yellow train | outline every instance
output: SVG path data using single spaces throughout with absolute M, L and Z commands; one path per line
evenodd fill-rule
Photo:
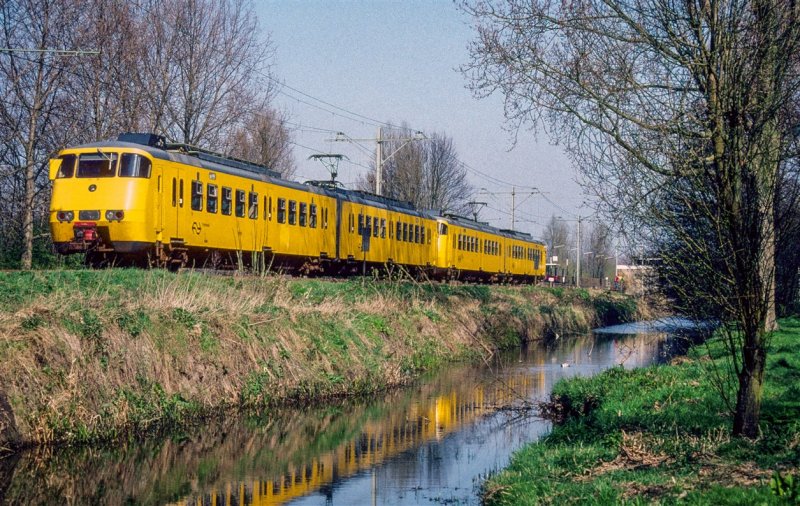
M 398 267 L 434 278 L 444 277 L 479 280 L 515 280 L 534 281 L 542 278 L 545 270 L 545 246 L 527 234 L 495 228 L 464 218 L 417 210 L 405 203 L 372 194 L 344 189 L 328 183 L 313 182 L 304 184 L 284 180 L 268 168 L 184 145 L 166 143 L 162 137 L 150 134 L 121 134 L 117 140 L 88 144 L 62 150 L 50 163 L 50 178 L 53 182 L 50 216 L 52 239 L 60 254 L 85 253 L 88 264 L 155 265 L 174 269 L 189 265 L 216 268 L 260 263 L 276 268 L 337 274 Z

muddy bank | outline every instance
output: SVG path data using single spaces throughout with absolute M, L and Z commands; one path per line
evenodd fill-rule
M 585 332 L 593 326 L 637 319 L 640 310 L 631 299 L 601 292 L 525 287 L 426 284 L 359 279 L 337 282 L 269 277 L 219 277 L 192 273 L 172 274 L 158 271 L 110 270 L 106 271 L 68 271 L 0 274 L 0 397 L 0 451 L 28 445 L 59 442 L 83 442 L 113 438 L 129 433 L 178 426 L 220 411 L 259 408 L 291 402 L 317 402 L 330 397 L 363 394 L 412 381 L 420 373 L 454 360 L 479 360 L 499 349 L 518 345 L 521 340 Z

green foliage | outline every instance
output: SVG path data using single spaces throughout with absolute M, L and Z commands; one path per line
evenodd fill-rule
M 789 474 L 783 475 L 776 471 L 770 480 L 769 485 L 770 489 L 774 495 L 788 500 L 795 504 L 800 503 L 800 480 L 796 479 L 795 475 Z
M 603 294 L 594 298 L 593 303 L 599 321 L 605 326 L 634 321 L 637 313 L 637 305 L 636 300 L 630 297 L 612 297 L 607 294 Z
M 117 323 L 122 330 L 126 332 L 132 337 L 137 337 L 150 328 L 151 328 L 152 323 L 148 314 L 143 309 L 139 308 L 131 312 L 123 311 L 117 318 Z
M 676 365 L 627 370 L 617 366 L 591 378 L 578 377 L 560 381 L 554 386 L 549 411 L 561 420 L 549 435 L 515 454 L 509 467 L 483 484 L 486 504 L 534 504 L 547 503 L 596 504 L 614 503 L 761 504 L 796 503 L 799 489 L 796 473 L 774 473 L 772 479 L 753 485 L 751 481 L 714 482 L 724 476 L 736 476 L 740 466 L 746 476 L 751 466 L 766 471 L 800 466 L 800 391 L 797 385 L 800 357 L 796 344 L 800 338 L 800 321 L 788 319 L 780 322 L 782 330 L 774 335 L 772 351 L 768 360 L 762 417 L 762 436 L 756 440 L 737 439 L 732 436 L 730 411 L 714 386 L 714 364 L 722 365 L 723 356 L 712 364 L 699 350 L 692 351 L 693 360 Z M 728 470 L 717 474 L 700 471 L 705 467 Z M 584 480 L 563 480 L 570 476 L 592 476 Z M 721 344 L 712 341 L 708 348 L 715 352 Z M 643 462 L 635 461 L 640 454 Z

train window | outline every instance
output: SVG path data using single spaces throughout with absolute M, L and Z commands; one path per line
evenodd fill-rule
M 244 217 L 245 213 L 245 190 L 236 190 L 235 195 L 236 196 L 235 201 L 235 215 L 238 217 Z
M 303 202 L 302 201 L 299 205 L 299 225 L 304 228 L 307 224 L 307 204 Z
M 402 225 L 400 221 L 396 222 L 396 232 L 395 236 L 396 240 L 401 241 L 402 239 Z
M 222 190 L 221 211 L 223 215 L 231 215 L 232 209 L 232 189 L 227 187 L 223 187 Z
M 68 154 L 60 157 L 61 163 L 56 178 L 71 178 L 74 174 L 76 158 L 76 155 Z
M 323 226 L 326 230 L 328 227 L 328 207 L 324 208 L 323 213 L 324 217 L 323 218 Z
M 277 199 L 278 206 L 277 215 L 277 219 L 278 223 L 286 223 L 286 200 L 282 198 Z
M 199 211 L 203 210 L 203 184 L 201 181 L 193 180 L 192 182 L 191 189 L 192 193 L 191 198 L 191 206 L 192 210 Z
M 288 223 L 291 225 L 295 225 L 297 222 L 297 202 L 290 199 L 289 204 L 289 212 Z
M 413 242 L 418 243 L 420 243 L 420 229 L 419 225 L 414 225 L 414 238 Z
M 207 189 L 206 208 L 209 213 L 217 213 L 217 207 L 218 197 L 217 186 L 212 184 L 208 184 Z
M 115 153 L 104 153 L 99 151 L 96 153 L 82 154 L 79 158 L 77 170 L 77 178 L 107 178 L 115 176 L 118 155 Z
M 172 206 L 175 207 L 177 203 L 177 185 L 176 178 L 172 178 Z
M 184 192 L 184 180 L 180 178 L 179 185 L 179 195 L 178 202 L 180 207 L 182 208 L 184 204 L 184 198 L 183 200 Z
M 263 210 L 264 208 L 263 220 L 266 221 L 268 217 L 270 210 L 268 206 L 267 198 L 265 195 L 263 198 Z
M 358 235 L 362 235 L 364 226 L 364 218 L 363 214 L 359 214 L 358 217 L 358 226 L 357 231 Z
M 373 220 L 373 227 L 372 231 L 373 233 L 373 237 L 378 237 L 380 232 L 379 219 L 378 217 L 374 217 Z
M 258 215 L 258 194 L 255 192 L 249 192 L 248 209 L 248 217 L 251 219 L 257 219 Z
M 462 250 L 462 238 L 461 234 L 458 234 L 458 243 L 457 248 L 458 250 Z
M 272 207 L 273 203 L 272 201 L 272 197 L 270 196 L 268 200 L 268 206 L 266 206 L 266 210 L 269 222 L 270 220 L 271 222 L 272 214 Z
M 380 224 L 380 237 L 382 238 L 386 238 L 386 219 L 382 218 Z
M 151 170 L 151 164 L 150 160 L 138 154 L 124 153 L 121 158 L 119 172 L 119 176 L 124 177 L 149 178 Z
M 447 235 L 448 233 L 448 225 L 444 223 L 439 223 L 439 234 L 442 235 Z
M 409 242 L 408 225 L 407 223 L 403 223 L 402 228 L 402 233 L 403 241 L 408 242 Z
M 309 227 L 314 228 L 316 228 L 317 224 L 317 208 L 316 204 L 311 203 L 309 209 Z M 324 209 L 323 211 L 323 216 L 324 214 Z
M 421 244 L 425 244 L 425 228 L 426 227 L 422 226 L 420 228 L 420 240 Z

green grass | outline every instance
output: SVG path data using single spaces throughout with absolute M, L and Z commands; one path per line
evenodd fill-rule
M 562 418 L 547 437 L 515 453 L 509 466 L 484 484 L 484 502 L 491 505 L 524 504 L 797 504 L 800 496 L 800 351 L 797 347 L 800 336 L 800 318 L 781 320 L 781 330 L 774 335 L 768 361 L 763 399 L 761 424 L 762 436 L 753 441 L 732 437 L 730 411 L 711 381 L 713 369 L 702 346 L 690 353 L 690 359 L 669 365 L 631 370 L 615 368 L 593 377 L 564 380 L 554 385 L 551 409 Z M 721 357 L 720 343 L 712 341 L 707 344 L 712 356 Z
M 523 338 L 539 339 L 549 331 L 578 332 L 587 328 L 605 294 L 540 287 L 496 286 L 356 278 L 336 281 L 268 276 L 211 276 L 199 273 L 133 269 L 79 270 L 0 272 L 0 314 L 7 314 L 9 325 L 0 332 L 0 391 L 6 392 L 25 439 L 35 443 L 84 441 L 124 434 L 128 428 L 149 430 L 149 426 L 176 425 L 201 413 L 226 408 L 256 408 L 297 401 L 312 402 L 336 396 L 359 395 L 411 381 L 420 374 L 456 360 L 480 360 L 488 350 L 518 346 Z M 603 311 L 630 315 L 627 299 L 609 296 Z

